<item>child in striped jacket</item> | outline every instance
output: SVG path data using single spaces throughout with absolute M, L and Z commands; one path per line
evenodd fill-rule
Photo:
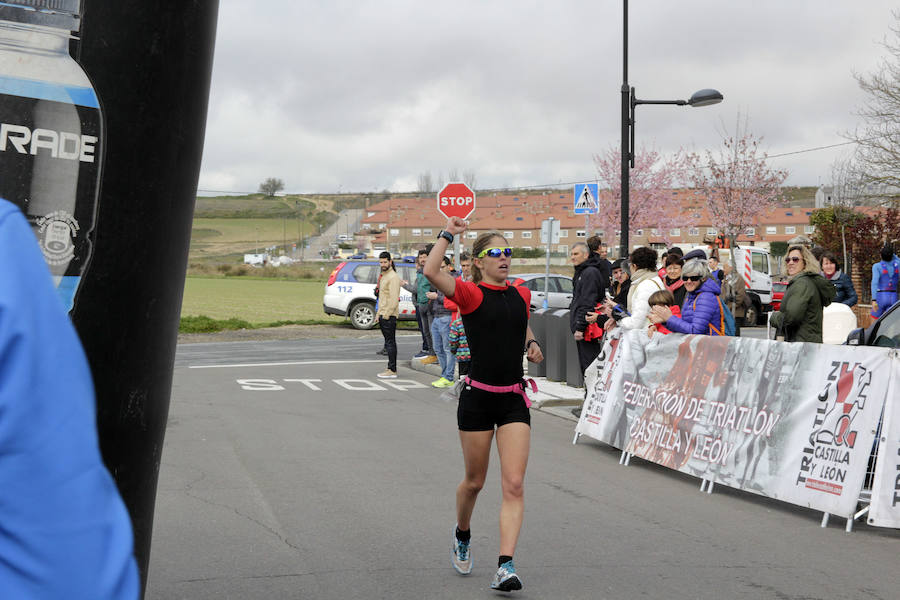
M 459 378 L 461 379 L 467 375 L 469 371 L 471 356 L 461 316 L 457 313 L 456 318 L 450 323 L 449 344 L 451 352 L 455 354 L 459 370 Z

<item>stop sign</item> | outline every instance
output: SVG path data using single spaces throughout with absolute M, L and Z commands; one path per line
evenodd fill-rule
M 438 211 L 448 218 L 456 216 L 462 219 L 468 218 L 475 209 L 475 193 L 467 184 L 460 182 L 453 182 L 446 185 L 437 195 L 437 207 Z

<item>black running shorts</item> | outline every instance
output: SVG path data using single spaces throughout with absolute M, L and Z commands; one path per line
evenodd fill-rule
M 489 431 L 506 424 L 516 422 L 521 422 L 530 426 L 530 412 L 522 395 L 514 392 L 502 393 L 487 392 L 465 384 L 460 393 L 457 414 L 459 431 Z

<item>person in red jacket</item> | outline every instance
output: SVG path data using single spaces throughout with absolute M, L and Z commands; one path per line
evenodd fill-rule
M 676 303 L 674 295 L 669 289 L 654 292 L 647 301 L 651 307 L 658 306 L 666 306 L 674 316 L 681 316 L 680 308 Z M 653 323 L 648 327 L 648 333 L 652 338 L 653 333 L 658 332 L 664 334 L 672 333 L 663 322 Z

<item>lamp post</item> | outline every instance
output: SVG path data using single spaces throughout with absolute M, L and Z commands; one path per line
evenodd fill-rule
M 628 84 L 628 0 L 623 0 L 623 83 L 621 89 L 621 220 L 620 243 L 620 258 L 628 257 L 629 239 L 630 169 L 634 167 L 635 106 L 642 104 L 668 104 L 681 106 L 688 105 L 698 107 L 716 104 L 723 100 L 723 95 L 715 89 L 705 89 L 697 91 L 687 100 L 641 100 L 636 98 L 635 89 Z

